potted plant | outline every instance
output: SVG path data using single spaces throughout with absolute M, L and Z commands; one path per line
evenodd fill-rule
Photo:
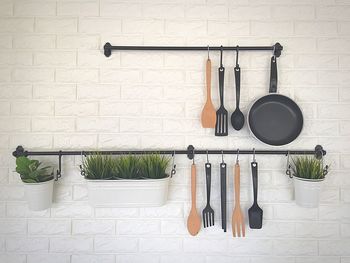
M 295 197 L 296 204 L 303 207 L 317 207 L 319 203 L 320 195 L 321 188 L 328 170 L 329 166 L 327 165 L 323 168 L 323 161 L 315 158 L 316 157 L 299 156 L 295 158 L 292 158 L 292 162 L 291 167 L 293 176 Z
M 27 157 L 21 156 L 16 159 L 16 172 L 20 174 L 20 178 L 24 184 L 25 190 L 25 195 L 28 205 L 31 210 L 37 211 L 46 209 L 50 207 L 52 203 L 53 187 L 54 177 L 53 172 L 49 172 L 50 166 L 41 167 L 41 163 L 37 160 L 32 160 Z
M 154 154 L 138 156 L 134 155 L 128 155 L 116 157 L 95 154 L 87 157 L 84 161 L 81 168 L 87 182 L 89 203 L 93 206 L 116 207 L 136 207 L 159 206 L 164 205 L 167 200 L 170 177 L 166 172 L 170 160 L 167 158 L 158 154 Z

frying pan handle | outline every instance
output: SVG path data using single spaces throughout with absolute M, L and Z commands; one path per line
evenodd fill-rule
M 278 79 L 277 74 L 277 60 L 275 56 L 272 56 L 271 58 L 271 62 L 270 79 L 270 84 L 269 93 L 276 93 L 277 91 L 277 83 Z

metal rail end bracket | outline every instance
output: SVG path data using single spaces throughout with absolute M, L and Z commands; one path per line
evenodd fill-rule
M 23 156 L 27 156 L 27 151 L 24 150 L 23 146 L 19 145 L 20 146 L 17 146 L 15 151 L 12 154 L 13 156 L 17 158 Z
M 276 57 L 280 57 L 281 53 L 283 49 L 283 46 L 281 44 L 277 42 L 274 46 L 274 56 Z
M 194 147 L 193 145 L 189 145 L 187 148 L 187 156 L 191 161 L 194 157 Z
M 319 160 L 323 158 L 322 157 L 326 155 L 326 152 L 321 145 L 316 145 L 315 150 L 315 158 Z
M 104 54 L 106 57 L 110 57 L 111 55 L 111 51 L 112 53 L 111 49 L 112 45 L 108 42 L 104 45 Z

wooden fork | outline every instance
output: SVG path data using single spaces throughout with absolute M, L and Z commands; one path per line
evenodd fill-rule
M 240 167 L 238 162 L 236 162 L 235 167 L 234 187 L 235 189 L 235 205 L 232 216 L 232 228 L 233 236 L 236 237 L 236 236 L 241 237 L 241 233 L 243 238 L 244 236 L 245 238 L 245 226 L 243 213 L 242 213 L 240 205 Z

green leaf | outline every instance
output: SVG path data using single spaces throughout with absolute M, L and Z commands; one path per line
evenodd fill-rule
M 27 157 L 21 156 L 16 159 L 16 172 L 18 172 L 23 182 L 29 183 L 33 183 L 44 182 L 50 180 L 54 178 L 52 173 L 49 173 L 48 170 L 51 166 L 41 167 L 43 168 L 40 167 L 41 163 L 37 160 L 32 160 Z

